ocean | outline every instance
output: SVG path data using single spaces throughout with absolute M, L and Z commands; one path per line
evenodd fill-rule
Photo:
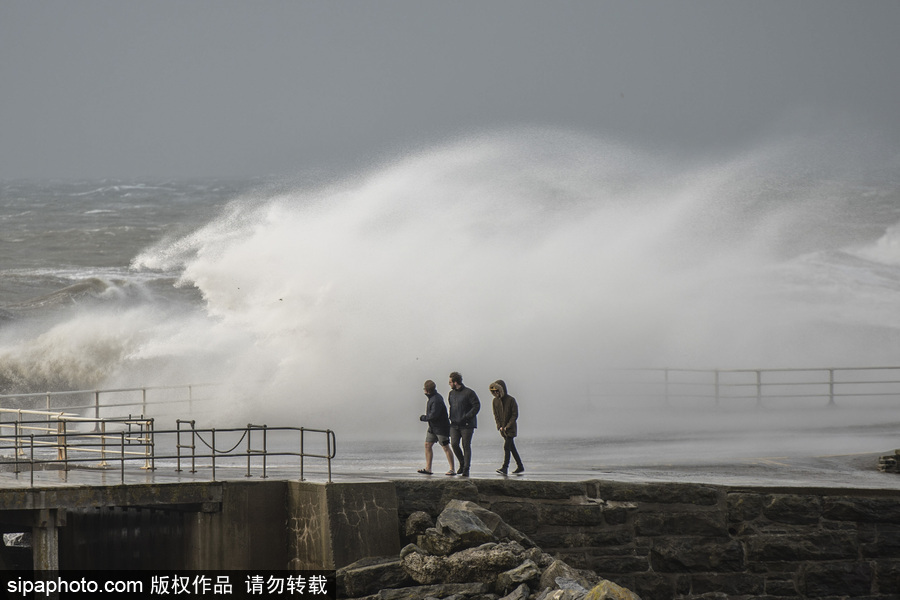
M 585 394 L 602 370 L 624 368 L 782 368 L 891 366 L 900 364 L 900 181 L 897 168 L 861 166 L 839 157 L 820 157 L 805 143 L 769 145 L 728 157 L 701 160 L 664 156 L 568 133 L 494 134 L 408 152 L 351 173 L 317 178 L 167 181 L 0 181 L 0 394 L 216 382 L 245 391 L 223 400 L 217 418 L 230 423 L 260 422 L 321 427 L 369 438 L 418 437 L 422 381 L 432 378 L 446 396 L 447 374 L 456 370 L 485 399 L 489 382 L 504 378 L 522 410 L 520 429 L 538 436 L 572 431 L 602 437 L 656 418 L 656 410 L 618 421 Z M 491 426 L 489 410 L 483 410 L 482 427 Z

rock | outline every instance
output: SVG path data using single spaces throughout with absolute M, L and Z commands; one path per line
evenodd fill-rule
M 497 540 L 490 529 L 472 511 L 462 507 L 458 501 L 452 501 L 439 516 L 436 523 L 436 527 L 426 529 L 423 535 L 418 536 L 418 545 L 431 554 L 445 556 L 457 551 Z
M 440 582 L 458 583 L 465 582 L 481 582 L 493 587 L 499 574 L 519 566 L 523 561 L 524 550 L 516 541 L 501 544 L 491 543 L 475 548 L 466 549 L 448 556 L 427 555 L 415 553 L 408 554 L 403 560 L 403 568 L 412 579 L 421 584 L 434 584 Z
M 379 600 L 424 600 L 428 598 L 441 598 L 448 599 L 454 597 L 482 596 L 487 593 L 487 586 L 481 583 L 449 583 L 443 584 L 409 587 L 397 589 L 386 589 L 379 592 L 377 596 Z
M 536 563 L 537 565 L 542 571 L 551 565 L 556 559 L 552 556 L 535 547 L 536 548 L 527 549 L 524 555 L 526 559 L 529 559 Z
M 489 542 L 498 540 L 477 514 L 464 505 L 473 504 L 455 500 L 449 503 L 439 516 L 436 522 L 436 529 L 442 535 L 453 538 L 458 549 L 474 547 Z
M 500 541 L 514 541 L 525 548 L 536 548 L 535 544 L 526 536 L 506 523 L 497 514 L 487 510 L 472 502 L 461 500 L 451 500 L 438 517 L 434 528 L 428 527 L 418 537 L 417 542 L 423 549 L 432 554 L 445 556 L 466 548 L 471 548 L 486 543 Z M 412 517 L 419 513 L 413 513 L 407 521 L 407 534 L 426 524 L 425 516 Z
M 434 522 L 431 516 L 427 513 L 423 511 L 418 511 L 411 514 L 407 519 L 405 529 L 405 533 L 408 538 L 414 538 L 425 533 L 427 529 L 434 527 Z
M 455 536 L 449 535 L 444 535 L 435 528 L 428 528 L 424 534 L 418 537 L 418 546 L 422 548 L 426 553 L 442 556 L 446 556 L 459 549 L 461 545 L 459 541 Z
M 336 580 L 339 597 L 360 597 L 373 594 L 383 589 L 407 586 L 414 583 L 402 566 L 402 560 L 398 557 L 382 557 L 378 558 L 365 558 L 339 569 L 336 573 Z
M 557 588 L 563 590 L 570 590 L 580 595 L 586 595 L 589 590 L 582 586 L 578 581 L 564 577 L 557 577 L 555 581 Z
M 527 600 L 529 597 L 531 592 L 529 586 L 523 583 L 517 587 L 517 588 L 507 595 L 500 599 L 503 600 Z
M 527 559 L 518 566 L 508 571 L 502 573 L 498 576 L 495 584 L 495 588 L 498 593 L 504 594 L 517 585 L 529 582 L 537 582 L 540 578 L 541 574 L 541 570 L 533 560 Z
M 406 537 L 417 536 L 418 544 L 407 544 L 396 558 L 364 559 L 337 571 L 338 597 L 363 597 L 367 600 L 530 600 L 640 600 L 637 595 L 588 571 L 576 569 L 542 551 L 526 536 L 503 521 L 498 515 L 471 502 L 456 499 L 449 502 L 431 527 L 431 518 L 424 512 L 410 514 L 406 523 Z
M 557 589 L 555 590 L 551 589 L 546 589 L 537 596 L 536 600 L 579 600 L 584 596 L 573 590 L 565 589 L 567 590 Z
M 484 508 L 473 502 L 460 500 L 451 500 L 445 509 L 460 510 L 469 512 L 477 517 L 492 533 L 498 541 L 508 540 L 517 542 L 525 548 L 533 548 L 537 546 L 526 535 L 509 525 L 497 514 Z
M 560 560 L 554 560 L 544 571 L 541 576 L 539 585 L 539 589 L 543 590 L 550 589 L 558 589 L 557 579 L 560 578 L 573 581 L 579 584 L 582 588 L 589 589 L 593 588 L 601 579 L 594 574 L 575 569 L 564 562 Z
M 638 595 L 608 580 L 604 580 L 590 590 L 584 598 L 584 600 L 641 600 Z
M 428 554 L 424 550 L 415 544 L 407 544 L 401 551 L 399 556 L 402 560 L 407 554 L 413 553 Z

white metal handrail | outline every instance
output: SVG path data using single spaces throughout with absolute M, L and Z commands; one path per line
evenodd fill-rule
M 190 458 L 192 475 L 198 471 L 198 461 L 208 460 L 212 478 L 215 482 L 217 463 L 224 459 L 247 458 L 246 477 L 251 476 L 253 458 L 261 458 L 262 478 L 267 477 L 267 460 L 276 456 L 291 456 L 299 458 L 300 479 L 304 480 L 305 458 L 325 459 L 327 463 L 328 481 L 332 481 L 332 462 L 336 454 L 336 439 L 333 431 L 295 427 L 271 427 L 251 424 L 244 428 L 212 429 L 197 429 L 193 421 L 180 421 L 176 430 L 154 430 L 153 419 L 127 419 L 97 420 L 81 418 L 80 423 L 93 423 L 96 427 L 90 432 L 69 431 L 64 426 L 55 432 L 43 422 L 16 422 L 14 434 L 0 434 L 0 447 L 12 447 L 16 449 L 13 459 L 0 458 L 0 465 L 14 465 L 17 474 L 27 467 L 31 474 L 31 485 L 34 486 L 34 471 L 62 464 L 66 472 L 76 465 L 84 467 L 107 468 L 110 461 L 118 462 L 123 485 L 125 481 L 126 463 L 136 460 L 144 460 L 143 469 L 155 470 L 157 460 L 176 460 L 176 472 L 182 472 L 181 460 Z M 280 434 L 295 435 L 296 450 L 272 450 L 268 443 L 268 436 Z M 325 453 L 309 451 L 305 444 L 305 436 L 310 433 L 324 435 Z M 241 434 L 241 439 L 231 448 L 219 447 L 216 435 Z M 175 454 L 160 452 L 160 439 L 168 436 L 174 437 Z M 138 426 L 138 433 L 125 429 L 111 433 L 106 426 L 111 424 L 118 424 L 124 427 Z M 57 458 L 41 457 L 41 448 L 57 448 Z M 42 433 L 22 433 L 33 423 L 41 423 L 35 428 L 45 427 Z M 261 448 L 253 445 L 253 433 L 262 436 Z M 191 445 L 182 444 L 182 435 L 191 435 Z M 246 439 L 246 449 L 238 452 L 238 447 Z M 184 449 L 191 450 L 187 455 L 181 455 Z M 182 424 L 190 424 L 188 429 L 183 428 Z
M 34 407 L 40 402 L 46 412 L 53 412 L 55 406 L 63 408 L 67 411 L 92 411 L 94 419 L 100 419 L 102 410 L 132 407 L 140 414 L 148 414 L 148 408 L 152 406 L 175 405 L 186 406 L 188 413 L 192 411 L 196 403 L 211 400 L 211 397 L 195 395 L 198 390 L 213 389 L 222 389 L 224 385 L 213 383 L 200 383 L 179 385 L 83 390 L 75 390 L 4 394 L 0 395 L 0 407 L 10 408 L 11 403 L 22 402 L 31 402 Z M 175 397 L 160 398 L 162 392 L 175 392 Z M 123 400 L 122 395 L 134 394 L 136 398 Z
M 667 403 L 681 399 L 712 400 L 716 405 L 743 400 L 750 400 L 761 406 L 767 401 L 783 403 L 798 400 L 820 399 L 828 406 L 835 406 L 840 402 L 881 398 L 893 401 L 900 400 L 900 366 L 871 367 L 778 368 L 764 369 L 702 369 L 656 368 L 612 369 L 598 371 L 602 379 L 588 386 L 588 395 L 593 398 L 658 398 Z

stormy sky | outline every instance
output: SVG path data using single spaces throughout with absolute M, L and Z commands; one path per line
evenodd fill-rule
M 557 1 L 508 0 L 443 2 L 416 0 L 343 1 L 92 0 L 0 0 L 0 179 L 35 178 L 249 176 L 348 168 L 463 135 L 526 126 L 553 127 L 698 156 L 729 152 L 772 135 L 852 132 L 895 151 L 900 145 L 900 3 L 895 0 L 840 1 L 814 0 Z

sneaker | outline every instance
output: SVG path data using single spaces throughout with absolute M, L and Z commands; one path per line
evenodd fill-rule
M 499 468 L 501 469 L 497 469 L 496 472 L 501 475 L 507 475 L 508 473 L 507 469 L 503 468 Z
M 461 467 L 457 470 L 457 474 L 462 475 L 464 473 L 464 469 L 465 468 Z
M 464 471 L 460 473 L 459 474 L 463 477 L 469 477 L 469 471 Z
M 524 466 L 523 465 L 519 465 L 513 472 L 515 474 L 520 474 L 524 472 L 525 470 Z

